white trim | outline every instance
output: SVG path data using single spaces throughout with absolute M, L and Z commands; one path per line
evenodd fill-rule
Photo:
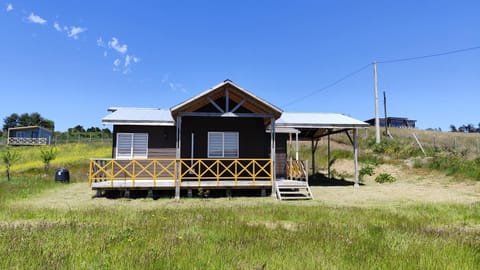
M 117 133 L 116 144 L 116 149 L 115 158 L 123 160 L 148 158 L 148 133 Z M 120 149 L 120 143 L 124 144 L 123 149 Z M 121 136 L 123 139 L 121 140 Z M 129 154 L 126 153 L 129 152 Z
M 208 132 L 207 155 L 208 158 L 238 158 L 240 150 L 239 147 L 239 132 Z M 226 150 L 234 150 L 230 152 L 236 152 L 235 155 L 229 155 L 225 153 L 226 148 L 231 148 Z M 216 144 L 216 148 L 220 149 L 211 149 L 211 145 L 212 147 L 214 142 Z M 222 152 L 217 155 L 212 153 L 216 153 L 218 152 Z M 212 139 L 220 141 L 212 142 Z M 226 139 L 231 141 L 227 141 L 227 147 L 226 146 Z M 211 136 L 218 136 L 215 138 Z M 233 136 L 228 136 L 229 135 L 235 135 Z

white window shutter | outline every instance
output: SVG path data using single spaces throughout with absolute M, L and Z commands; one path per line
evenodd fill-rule
M 225 132 L 224 135 L 224 157 L 229 158 L 238 158 L 239 154 L 238 143 L 238 132 Z
M 223 157 L 223 133 L 221 132 L 209 132 L 208 135 L 208 157 L 211 158 L 219 158 Z
M 148 156 L 148 134 L 146 133 L 134 133 L 133 136 L 133 148 L 132 152 L 133 154 L 133 158 L 147 158 Z
M 132 157 L 132 135 L 134 134 L 128 133 L 118 133 L 117 136 L 117 151 L 116 158 L 119 159 L 131 159 Z

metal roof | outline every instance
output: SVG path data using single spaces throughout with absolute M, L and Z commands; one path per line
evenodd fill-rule
M 317 139 L 324 136 L 356 128 L 365 128 L 369 126 L 369 124 L 342 114 L 334 113 L 294 113 L 284 112 L 281 117 L 281 118 L 276 121 L 276 127 L 281 128 L 294 128 L 300 131 L 299 138 L 303 140 Z
M 174 126 L 174 121 L 171 115 L 171 111 L 167 109 L 155 108 L 144 108 L 122 107 L 113 107 L 108 109 L 112 113 L 103 118 L 102 121 L 103 124 L 124 125 L 153 125 Z
M 351 128 L 368 127 L 369 124 L 351 117 L 336 113 L 298 113 L 284 112 L 280 118 L 276 122 L 276 126 L 280 127 L 303 128 Z

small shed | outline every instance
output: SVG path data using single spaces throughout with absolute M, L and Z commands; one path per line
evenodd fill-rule
M 7 145 L 22 146 L 48 145 L 52 143 L 53 131 L 40 126 L 26 126 L 24 127 L 17 127 L 8 129 L 7 141 Z

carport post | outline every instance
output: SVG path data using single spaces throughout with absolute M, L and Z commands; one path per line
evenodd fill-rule
M 358 130 L 359 129 L 355 128 L 353 130 L 353 139 L 354 157 L 354 170 L 355 180 L 354 187 L 359 187 L 359 180 L 358 161 Z

